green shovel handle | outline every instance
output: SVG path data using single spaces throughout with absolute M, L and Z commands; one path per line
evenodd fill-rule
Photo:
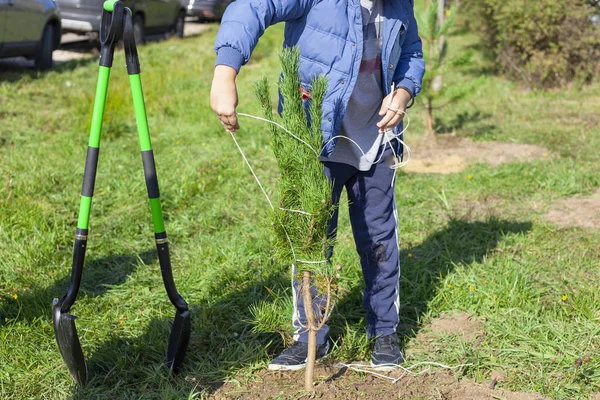
M 173 278 L 167 234 L 166 234 L 160 198 L 160 194 L 155 163 L 150 137 L 141 80 L 139 60 L 134 36 L 131 12 L 127 8 L 124 19 L 124 27 L 123 40 L 127 66 L 130 82 L 134 109 L 137 125 L 146 184 L 152 217 L 161 273 L 166 291 L 171 302 L 177 309 L 179 314 L 188 316 L 189 310 L 188 305 L 178 292 Z

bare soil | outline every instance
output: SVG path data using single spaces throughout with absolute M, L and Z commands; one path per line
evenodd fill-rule
M 458 379 L 451 373 L 444 371 L 434 371 L 418 377 L 406 376 L 395 383 L 369 374 L 355 372 L 345 368 L 339 369 L 329 366 L 319 366 L 315 372 L 315 390 L 312 395 L 303 391 L 303 371 L 291 372 L 277 372 L 265 371 L 257 374 L 255 380 L 248 382 L 233 381 L 226 383 L 215 391 L 209 398 L 227 400 L 250 399 L 308 399 L 341 400 L 359 399 L 372 400 L 405 399 L 486 400 L 490 399 L 523 400 L 532 400 L 545 399 L 537 393 L 513 392 L 502 389 L 499 384 L 493 389 L 488 384 L 481 384 L 465 379 Z M 391 377 L 398 377 L 402 374 L 401 370 L 385 374 Z
M 580 227 L 600 229 L 600 188 L 590 197 L 574 197 L 562 199 L 552 205 L 545 217 L 545 219 L 554 224 L 563 227 Z
M 429 327 L 434 334 L 441 334 L 448 335 L 457 334 L 465 341 L 470 342 L 482 336 L 483 334 L 481 324 L 477 319 L 465 313 L 460 313 L 458 314 L 444 314 L 432 321 Z
M 519 161 L 520 162 L 546 158 L 549 154 L 548 150 L 537 145 L 498 142 L 479 142 L 449 134 L 437 135 L 435 140 L 425 137 L 408 143 L 412 150 L 412 161 L 403 168 L 409 172 L 447 174 L 463 172 L 469 164 L 478 163 L 486 163 L 494 167 L 504 163 Z
M 465 313 L 460 313 L 456 314 L 443 314 L 426 325 L 421 328 L 415 338 L 410 341 L 409 347 L 406 351 L 408 355 L 417 353 L 422 354 L 435 354 L 438 346 L 442 345 L 448 339 L 440 340 L 440 337 L 444 337 L 453 336 L 457 339 L 472 346 L 478 346 L 484 337 L 482 322 L 478 319 Z
M 304 372 L 261 371 L 248 381 L 237 378 L 215 389 L 209 398 L 227 400 L 250 399 L 313 399 L 336 400 L 364 399 L 368 400 L 401 399 L 434 399 L 455 400 L 462 399 L 482 400 L 495 399 L 518 400 L 532 400 L 545 399 L 541 395 L 534 393 L 508 391 L 502 388 L 502 382 L 506 380 L 506 375 L 501 371 L 492 371 L 489 382 L 479 383 L 460 377 L 460 369 L 455 372 L 442 369 L 433 369 L 419 376 L 410 376 L 401 369 L 389 372 L 377 372 L 388 378 L 379 377 L 369 373 L 355 371 L 329 360 L 326 364 L 318 365 L 315 372 L 315 391 L 311 395 L 303 391 Z M 423 328 L 412 342 L 416 344 L 415 348 L 411 347 L 410 352 L 421 351 L 430 346 L 432 340 L 439 342 L 439 335 L 455 335 L 475 346 L 483 336 L 482 323 L 476 318 L 464 313 L 442 315 Z M 394 383 L 392 379 L 401 378 Z M 366 366 L 359 369 L 370 369 Z

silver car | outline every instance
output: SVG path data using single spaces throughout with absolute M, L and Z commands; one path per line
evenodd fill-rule
M 172 32 L 179 37 L 183 36 L 185 16 L 185 10 L 179 0 L 123 0 L 124 5 L 132 10 L 133 16 L 134 31 L 137 43 L 141 43 L 144 37 Z M 56 0 L 61 10 L 63 31 L 78 33 L 95 33 L 99 32 L 101 18 L 104 0 Z
M 35 59 L 35 64 L 38 69 L 43 70 L 49 69 L 52 65 L 52 53 L 60 45 L 61 31 L 61 22 L 57 4 L 52 0 L 0 0 L 0 58 L 22 56 Z
M 187 15 L 196 18 L 201 21 L 220 21 L 228 5 L 234 1 L 232 0 L 182 0 L 182 4 L 186 5 Z

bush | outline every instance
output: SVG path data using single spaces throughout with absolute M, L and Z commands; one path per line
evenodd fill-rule
M 572 81 L 589 81 L 599 70 L 597 65 L 600 60 L 600 26 L 592 22 L 594 15 L 599 12 L 598 8 L 589 1 L 579 0 L 539 0 L 535 1 L 519 0 L 472 0 L 463 2 L 467 16 L 465 20 L 466 27 L 479 33 L 484 41 L 485 48 L 490 50 L 500 72 L 524 81 L 531 87 L 546 87 L 561 86 Z

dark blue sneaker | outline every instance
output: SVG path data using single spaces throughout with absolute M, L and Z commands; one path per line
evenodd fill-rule
M 279 356 L 272 360 L 268 367 L 269 370 L 299 370 L 305 368 L 306 364 L 306 360 L 308 353 L 308 343 L 294 342 L 291 346 L 284 350 L 282 352 Z M 328 340 L 324 345 L 317 345 L 316 359 L 318 360 L 327 356 L 330 351 L 330 345 Z
M 390 335 L 375 338 L 375 343 L 372 351 L 371 362 L 372 367 L 384 370 L 391 370 L 396 368 L 405 361 L 400 349 L 398 336 L 395 333 Z

